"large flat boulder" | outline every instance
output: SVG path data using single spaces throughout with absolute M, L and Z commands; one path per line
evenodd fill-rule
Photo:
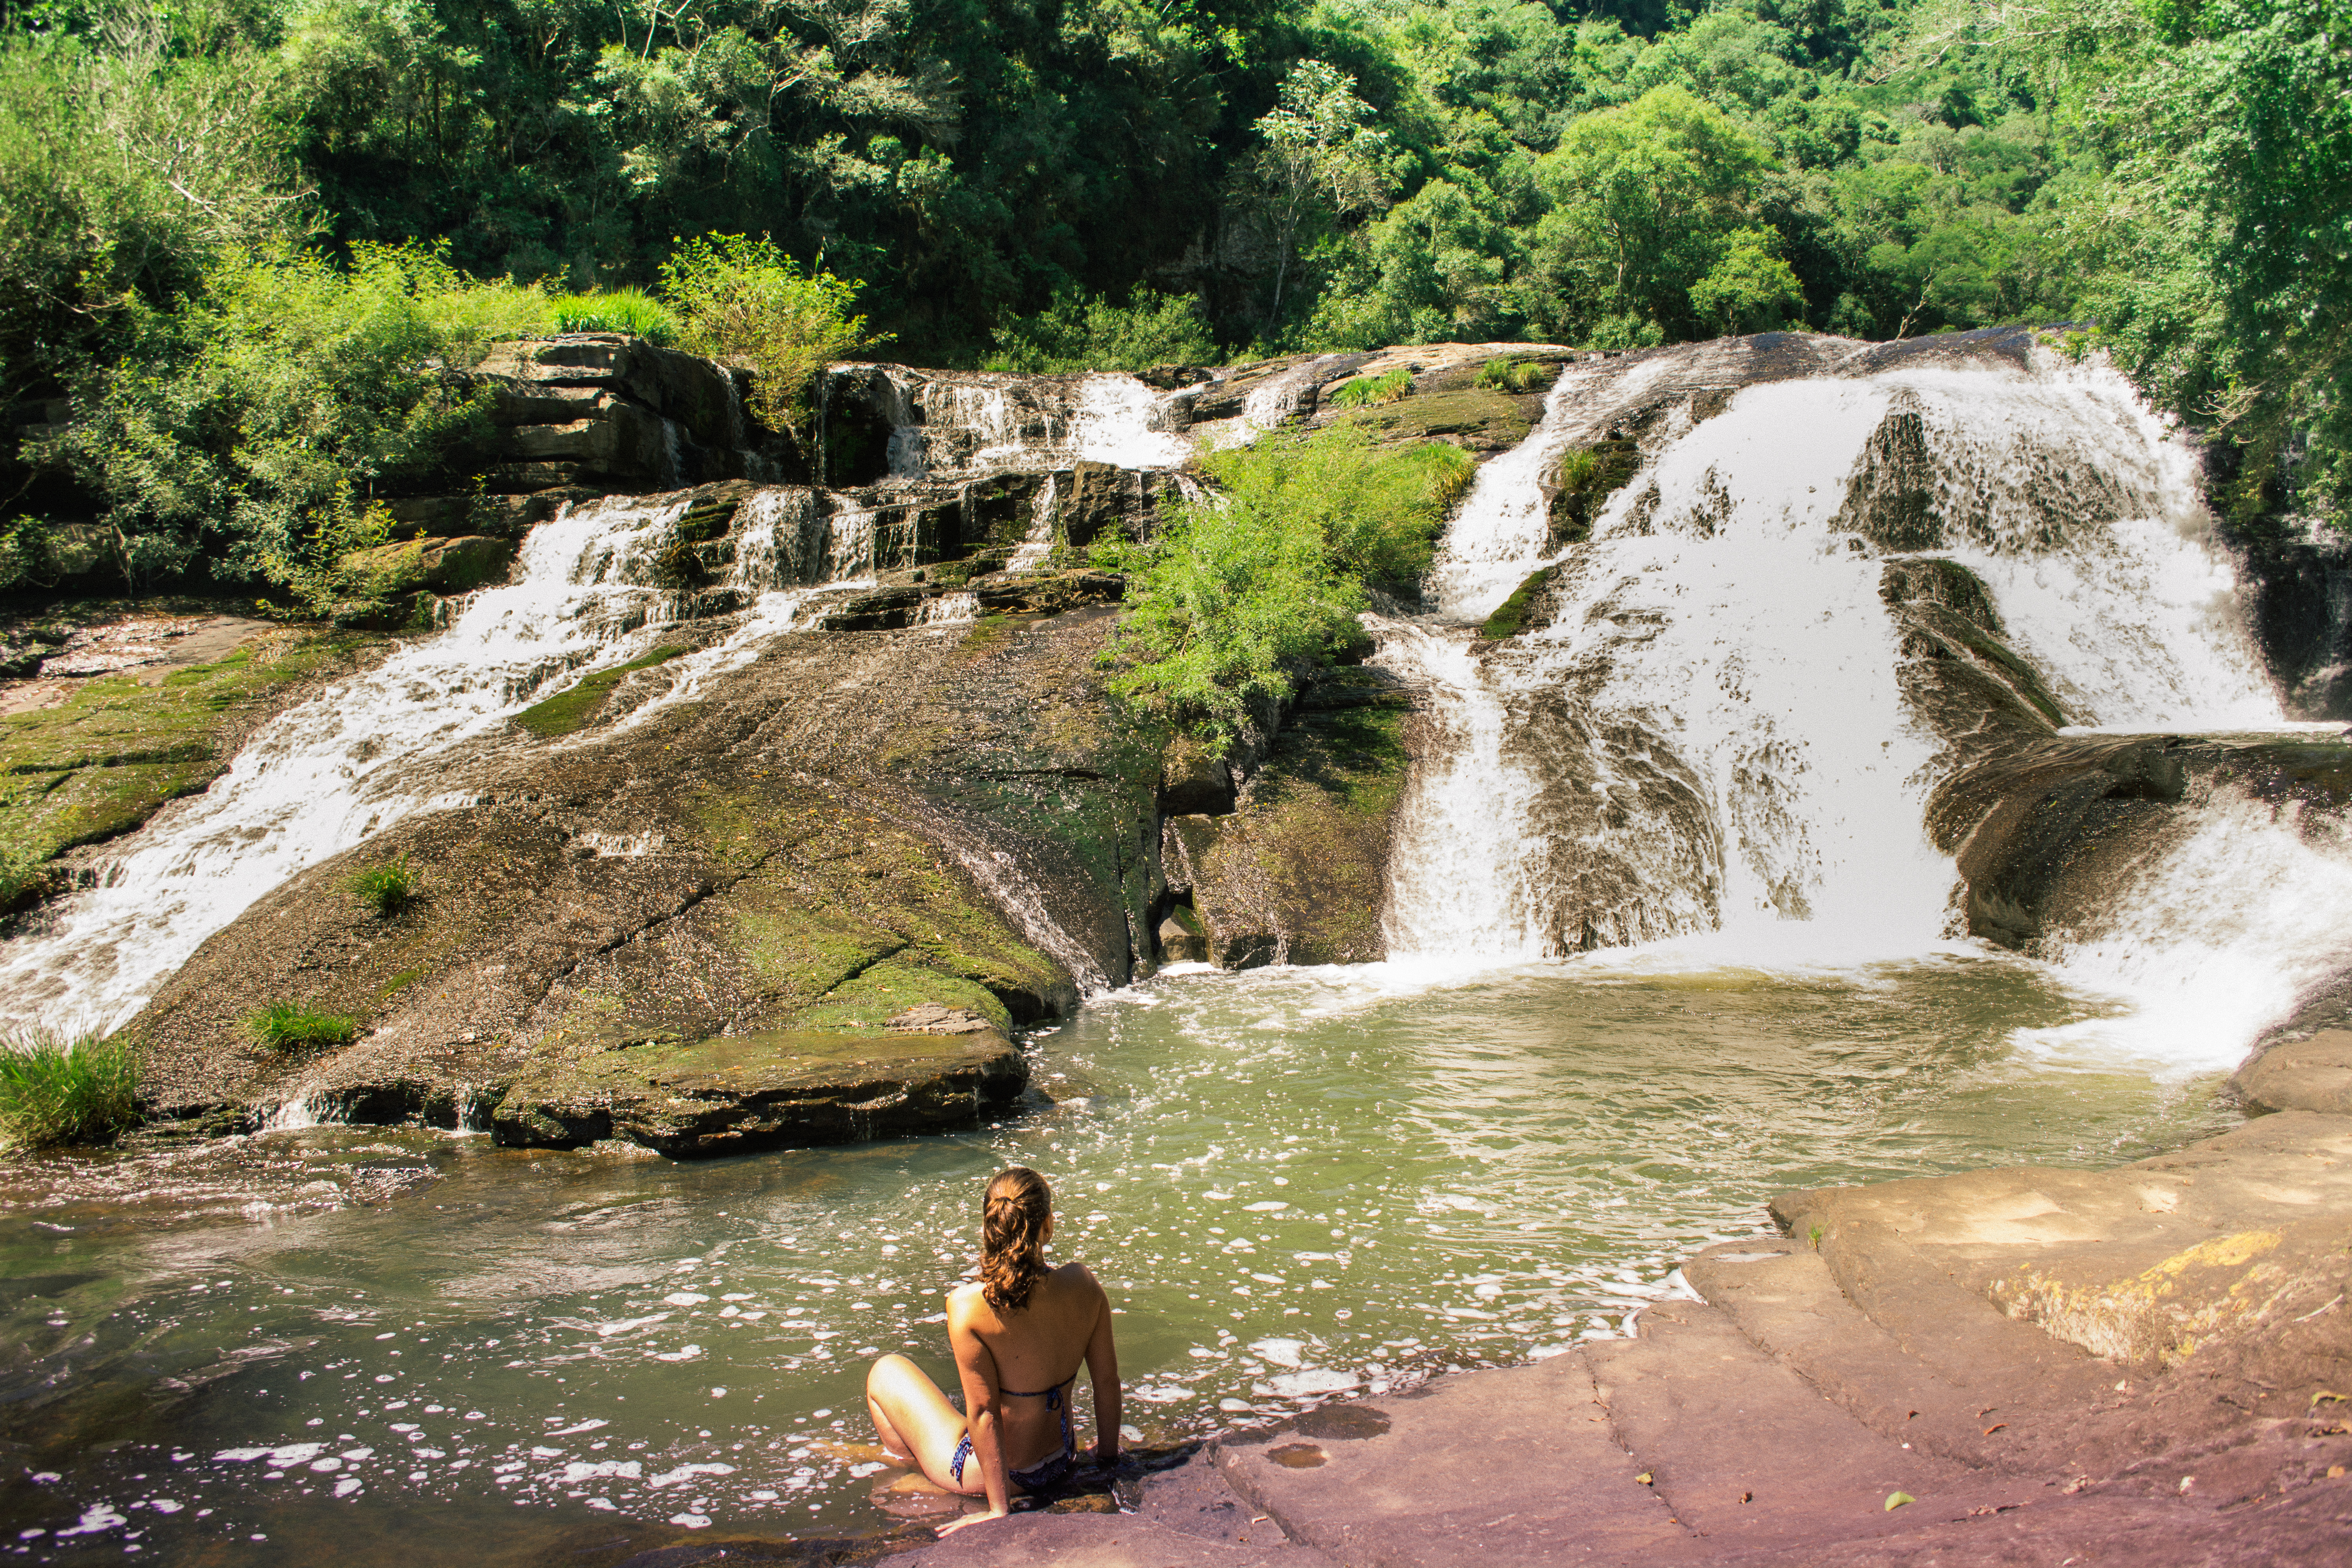
M 952 1030 L 901 1030 L 886 1035 L 779 1031 L 674 1044 L 655 1043 L 538 1059 L 510 1088 L 494 1113 L 497 1142 L 511 1146 L 571 1148 L 616 1137 L 681 1159 L 840 1142 L 965 1127 L 1012 1104 L 1028 1082 L 1027 1061 L 1004 1036 L 976 1015 L 963 1013 Z

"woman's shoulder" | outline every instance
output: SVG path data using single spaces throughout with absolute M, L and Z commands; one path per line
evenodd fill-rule
M 1085 1264 L 1075 1259 L 1062 1263 L 1048 1271 L 1048 1277 L 1063 1289 L 1097 1295 L 1102 1293 L 1100 1285 Z

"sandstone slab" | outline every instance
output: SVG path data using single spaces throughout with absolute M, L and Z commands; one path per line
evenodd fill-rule
M 676 1044 L 650 1043 L 567 1058 L 541 1058 L 515 1081 L 495 1110 L 496 1141 L 510 1146 L 575 1148 L 614 1137 L 685 1159 L 963 1128 L 1013 1103 L 1028 1083 L 1026 1059 L 1004 1037 L 975 1018 L 973 1028 L 951 1034 L 904 1031 L 887 1036 L 777 1032 Z
M 2321 1030 L 2306 1040 L 2283 1040 L 2263 1052 L 2238 1072 L 2232 1083 L 2248 1107 L 2259 1110 L 2303 1110 L 2352 1116 L 2352 1029 Z

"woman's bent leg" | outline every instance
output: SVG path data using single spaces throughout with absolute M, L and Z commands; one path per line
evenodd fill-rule
M 967 1459 L 961 1480 L 952 1472 L 952 1458 L 966 1430 L 966 1418 L 951 1405 L 931 1379 L 907 1357 L 893 1354 L 879 1358 L 870 1371 L 866 1392 L 868 1408 L 883 1447 L 895 1458 L 918 1467 L 935 1485 L 977 1496 L 984 1490 L 976 1460 Z

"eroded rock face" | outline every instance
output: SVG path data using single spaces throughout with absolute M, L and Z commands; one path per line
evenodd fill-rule
M 929 630 L 792 634 L 679 702 L 666 699 L 692 659 L 677 658 L 625 675 L 579 730 L 542 742 L 521 727 L 457 760 L 442 782 L 473 804 L 413 817 L 268 895 L 197 951 L 131 1026 L 149 1044 L 151 1089 L 166 1113 L 306 1100 L 352 1116 L 456 1118 L 533 1085 L 502 1127 L 577 1122 L 568 1106 L 614 1104 L 611 1134 L 677 1152 L 930 1127 L 989 1113 L 1021 1088 L 1004 1032 L 1068 1009 L 1081 986 L 1119 984 L 1152 963 L 1160 730 L 1118 718 L 1103 700 L 1097 658 L 1113 621 L 1107 606 L 1082 605 L 1058 615 L 1010 615 Z M 242 1041 L 240 1020 L 258 1001 L 281 999 L 357 1020 L 359 1043 L 316 1058 L 277 1058 Z M 371 915 L 346 889 L 355 870 L 404 855 L 419 874 L 420 898 L 398 917 Z
M 1409 764 L 1412 694 L 1382 670 L 1337 670 L 1309 688 L 1229 813 L 1171 809 L 1216 805 L 1214 773 L 1181 747 L 1163 775 L 1162 800 L 1168 807 L 1161 858 L 1171 893 L 1188 901 L 1183 948 L 1230 970 L 1272 963 L 1364 963 L 1386 957 L 1381 921 L 1392 832 Z
M 2194 829 L 2198 809 L 2226 790 L 2275 805 L 2339 812 L 2352 800 L 2352 741 L 2337 738 L 2053 737 L 2035 743 L 2005 745 L 1962 767 L 1931 795 L 1927 826 L 1937 846 L 1955 855 L 1965 887 L 1965 915 L 1969 933 L 2025 951 L 2048 932 L 2093 928 L 2138 867 Z

